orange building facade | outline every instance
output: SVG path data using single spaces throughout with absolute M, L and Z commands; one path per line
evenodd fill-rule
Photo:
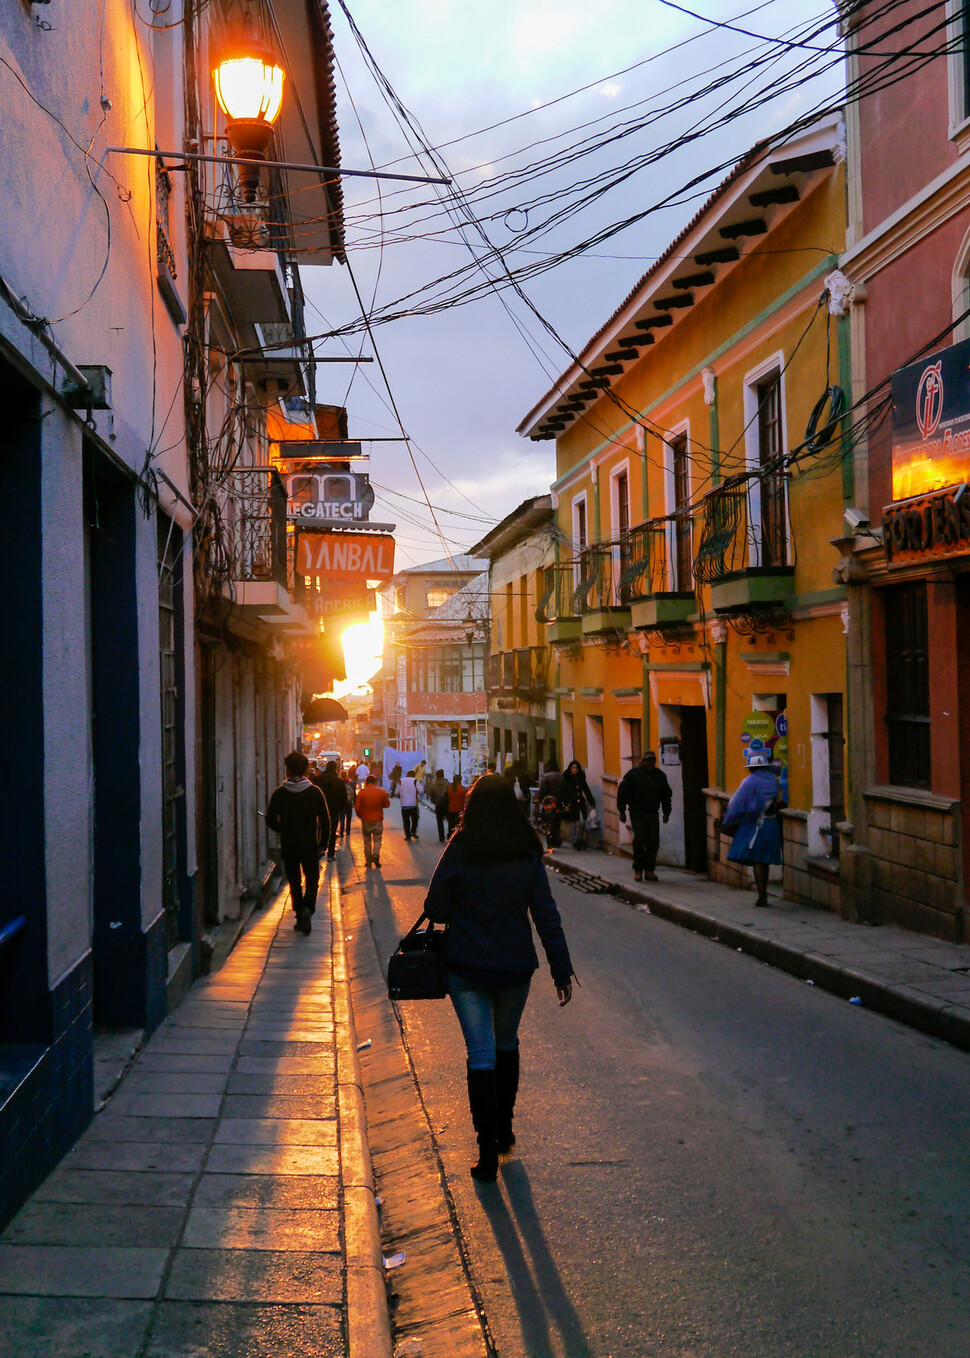
M 581 761 L 598 802 L 606 843 L 624 849 L 631 837 L 616 815 L 617 783 L 645 749 L 654 749 L 673 787 L 673 813 L 662 833 L 660 860 L 738 883 L 716 825 L 754 750 L 768 748 L 787 787 L 784 877 L 786 895 L 839 909 L 839 824 L 845 820 L 845 587 L 833 581 L 845 511 L 853 499 L 852 463 L 837 415 L 850 366 L 848 322 L 841 313 L 841 276 L 835 273 L 846 233 L 842 120 L 833 116 L 783 145 L 761 144 L 740 163 L 519 427 L 531 439 L 556 438 L 557 476 L 553 488 L 559 559 L 548 572 L 539 611 L 554 658 L 562 758 Z

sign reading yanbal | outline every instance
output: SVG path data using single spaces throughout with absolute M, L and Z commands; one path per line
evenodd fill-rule
M 303 531 L 298 535 L 296 569 L 298 574 L 322 577 L 333 580 L 354 580 L 363 585 L 366 580 L 388 580 L 394 575 L 394 538 L 385 535 L 344 533 L 340 534 L 315 533 Z
M 892 377 L 892 488 L 894 501 L 906 500 L 949 487 L 955 487 L 970 479 L 970 340 L 966 340 L 895 372 Z

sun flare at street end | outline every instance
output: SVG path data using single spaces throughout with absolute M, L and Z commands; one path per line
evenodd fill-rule
M 380 667 L 383 648 L 383 625 L 379 618 L 374 617 L 368 622 L 348 627 L 343 633 L 341 639 L 344 649 L 347 677 L 346 681 L 336 684 L 334 691 L 337 696 L 350 692 L 366 683 Z

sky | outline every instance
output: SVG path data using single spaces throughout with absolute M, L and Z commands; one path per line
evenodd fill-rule
M 468 304 L 375 324 L 372 336 L 353 334 L 318 340 L 317 353 L 379 356 L 391 395 L 377 363 L 318 367 L 318 400 L 348 406 L 350 437 L 410 436 L 413 462 L 404 443 L 372 444 L 370 474 L 378 495 L 375 517 L 396 523 L 398 569 L 466 550 L 526 497 L 547 491 L 555 475 L 555 444 L 521 439 L 515 428 L 571 361 L 557 334 L 574 353 L 601 326 L 738 158 L 753 144 L 839 92 L 841 72 L 835 57 L 765 41 L 783 36 L 838 50 L 831 0 L 696 0 L 691 7 L 706 20 L 748 28 L 752 38 L 684 14 L 657 0 L 497 0 L 482 6 L 460 0 L 345 0 L 351 15 L 389 85 L 443 159 L 499 256 L 492 255 L 491 276 L 501 277 L 503 259 L 512 269 L 565 250 L 574 256 L 522 284 L 526 296 L 488 291 Z M 442 211 L 437 195 L 448 190 L 344 178 L 349 267 L 303 267 L 310 334 L 357 324 L 363 307 L 375 317 L 393 302 L 463 266 L 489 250 L 473 226 L 459 234 Z M 337 66 L 338 118 L 343 166 L 429 174 L 430 162 L 416 158 L 359 50 L 339 0 L 330 0 Z M 814 78 L 702 136 L 703 120 L 761 89 L 774 89 L 802 62 L 813 64 Z M 554 153 L 609 128 L 614 139 L 572 163 Z M 575 185 L 594 175 L 617 181 L 580 208 Z M 613 223 L 652 209 L 643 220 L 590 247 L 576 248 Z M 696 139 L 649 164 L 651 152 L 693 131 Z M 705 95 L 700 86 L 731 72 L 732 82 Z M 816 36 L 800 31 L 813 20 L 832 25 Z M 554 155 L 550 171 L 537 178 L 536 161 Z M 558 223 L 546 219 L 559 205 L 572 208 Z M 480 283 L 482 272 L 474 268 L 462 284 Z M 669 193 L 678 201 L 657 208 Z

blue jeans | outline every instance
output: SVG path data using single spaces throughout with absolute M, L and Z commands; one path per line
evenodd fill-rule
M 497 990 L 482 989 L 453 972 L 449 972 L 448 992 L 460 1024 L 465 1042 L 470 1070 L 491 1070 L 495 1068 L 497 1050 L 510 1051 L 516 1049 L 518 1027 L 529 993 L 531 978 L 521 985 L 509 989 Z

